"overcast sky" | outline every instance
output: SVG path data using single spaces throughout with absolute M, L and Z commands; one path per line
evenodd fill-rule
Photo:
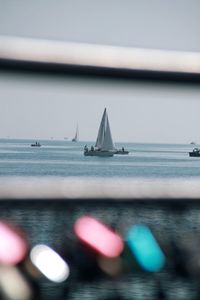
M 36 0 L 32 1 L 22 0 L 15 1 L 11 0 L 0 0 L 1 7 L 0 12 L 0 34 L 4 34 L 62 40 L 82 42 L 140 47 L 144 47 L 181 50 L 200 50 L 200 4 L 199 0 L 176 0 L 170 1 L 150 0 L 126 0 L 122 1 L 118 0 L 61 0 L 57 1 L 53 0 Z
M 66 136 L 72 139 L 78 121 L 81 140 L 95 140 L 104 107 L 107 107 L 114 141 L 145 142 L 189 143 L 193 140 L 200 143 L 199 125 L 200 105 L 200 88 L 195 87 L 156 85 L 135 83 L 119 85 L 119 83 L 102 83 L 64 79 L 56 80 L 44 80 L 40 77 L 30 78 L 14 77 L 0 74 L 0 137 L 27 138 L 47 138 L 54 137 L 62 140 Z M 184 0 L 165 1 L 118 1 L 114 0 L 88 1 L 71 1 L 61 0 L 56 2 L 48 0 L 38 1 L 2 1 L 0 13 L 0 34 L 71 41 L 128 46 L 167 49 L 200 51 L 200 2 Z
M 123 84 L 107 82 L 81 81 L 67 78 L 63 78 L 56 80 L 50 79 L 44 80 L 40 77 L 34 79 L 7 77 L 4 75 L 0 80 L 0 89 L 1 93 L 0 104 L 0 137 L 4 137 L 9 136 L 13 138 L 48 138 L 53 137 L 61 140 L 65 137 L 72 138 L 75 132 L 76 124 L 78 121 L 81 140 L 95 140 L 104 107 L 107 107 L 112 134 L 115 141 L 139 142 L 188 143 L 192 141 L 200 142 L 199 126 L 200 112 L 200 88 L 169 85 L 164 85 L 135 83 Z

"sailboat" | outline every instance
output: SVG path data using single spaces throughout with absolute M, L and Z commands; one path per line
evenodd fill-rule
M 77 123 L 76 132 L 74 138 L 73 137 L 72 142 L 78 142 L 79 138 L 79 132 L 78 125 Z
M 84 151 L 84 155 L 87 156 L 100 156 L 107 157 L 115 155 L 116 149 L 113 142 L 107 113 L 106 109 L 105 107 L 103 114 L 100 125 L 96 141 L 95 146 L 95 147 L 92 146 L 90 150 L 85 145 Z

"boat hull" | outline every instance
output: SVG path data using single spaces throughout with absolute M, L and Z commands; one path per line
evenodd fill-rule
M 87 150 L 89 151 L 85 151 L 84 154 L 86 156 L 92 156 L 107 157 L 112 157 L 114 154 L 114 152 L 108 151 L 99 151 L 93 150 L 95 151 Z
M 189 152 L 189 156 L 192 157 L 200 157 L 200 152 Z
M 196 147 L 196 148 L 193 149 L 193 151 L 189 152 L 189 156 L 192 157 L 200 157 L 200 149 Z

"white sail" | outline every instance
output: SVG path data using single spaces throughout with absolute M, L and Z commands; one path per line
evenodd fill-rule
M 113 142 L 111 133 L 109 123 L 108 116 L 105 108 L 100 125 L 96 142 L 95 147 L 101 150 L 106 151 L 111 151 L 115 150 L 114 144 Z

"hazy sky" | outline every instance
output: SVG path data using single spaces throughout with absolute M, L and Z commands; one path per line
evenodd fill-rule
M 81 140 L 95 140 L 104 107 L 107 107 L 114 141 L 147 142 L 189 143 L 193 140 L 200 143 L 199 123 L 200 107 L 200 88 L 192 87 L 143 84 L 136 83 L 119 85 L 119 83 L 101 83 L 66 79 L 44 81 L 40 76 L 34 79 L 10 77 L 4 74 L 0 74 L 0 137 L 33 138 L 48 138 L 53 137 L 63 139 L 64 135 L 72 139 L 78 121 Z M 61 0 L 55 2 L 51 0 L 35 1 L 22 0 L 18 1 L 0 0 L 1 7 L 0 14 L 0 34 L 71 41 L 128 46 L 200 51 L 200 1 L 176 0 L 172 1 L 144 0 L 137 1 L 131 0 L 122 1 L 110 0 L 103 0 L 99 1 L 91 0 L 80 1 L 76 0 L 71 1 Z
M 189 143 L 193 140 L 200 143 L 199 123 L 200 115 L 200 88 L 170 85 L 165 85 L 134 83 L 105 82 L 87 81 L 79 81 L 74 79 L 62 78 L 55 80 L 51 79 L 47 80 L 40 77 L 33 78 L 21 77 L 9 77 L 4 75 L 0 77 L 0 89 L 1 93 L 0 104 L 0 137 L 33 138 L 48 138 L 52 137 L 62 140 L 65 136 L 71 139 L 75 132 L 76 124 L 78 121 L 81 140 L 95 140 L 104 107 L 107 107 L 111 129 L 114 141 L 145 142 Z
M 141 47 L 160 48 L 182 50 L 200 50 L 200 0 L 175 0 L 171 1 L 151 0 L 126 0 L 122 1 L 116 0 L 61 0 L 57 1 L 53 0 L 36 0 L 32 1 L 22 0 L 15 1 L 11 0 L 0 0 L 1 7 L 0 12 L 0 34 L 5 34 L 53 39 L 84 42 Z

